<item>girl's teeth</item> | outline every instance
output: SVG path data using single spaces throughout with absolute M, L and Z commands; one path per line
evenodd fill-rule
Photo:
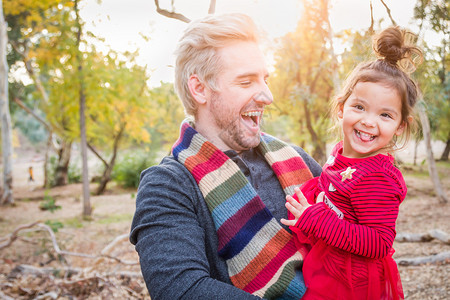
M 358 137 L 365 139 L 367 139 L 371 141 L 372 140 L 376 137 L 375 136 L 367 134 L 362 132 L 356 131 Z

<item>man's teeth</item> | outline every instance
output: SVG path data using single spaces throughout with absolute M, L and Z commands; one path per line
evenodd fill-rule
M 256 112 L 257 111 L 253 112 L 248 112 L 241 114 L 244 116 L 252 117 L 253 116 L 261 116 L 261 112 L 260 111 Z

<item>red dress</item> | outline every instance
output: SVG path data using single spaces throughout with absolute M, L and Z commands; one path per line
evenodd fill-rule
M 302 299 L 404 299 L 403 292 L 397 265 L 391 256 L 394 252 L 392 245 L 396 234 L 395 227 L 399 206 L 406 194 L 406 185 L 400 172 L 393 164 L 393 157 L 381 154 L 363 159 L 355 159 L 342 156 L 342 142 L 337 144 L 324 167 L 321 176 L 310 180 L 302 186 L 302 190 L 309 203 L 313 204 L 319 192 L 324 191 L 326 196 L 323 203 L 317 203 L 305 210 L 295 227 L 290 227 L 297 237 L 299 250 L 303 253 L 307 252 L 303 266 L 303 273 L 307 291 Z

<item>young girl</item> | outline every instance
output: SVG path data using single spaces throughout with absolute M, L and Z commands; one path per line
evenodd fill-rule
M 336 98 L 334 110 L 343 133 L 343 140 L 335 146 L 319 177 L 309 181 L 296 191 L 297 201 L 288 195 L 286 206 L 289 211 L 289 220 L 281 219 L 282 223 L 289 226 L 297 237 L 299 250 L 306 255 L 303 266 L 303 273 L 307 290 L 303 299 L 404 299 L 398 268 L 392 257 L 392 245 L 396 234 L 395 226 L 400 204 L 406 196 L 406 186 L 402 175 L 395 165 L 391 153 L 397 146 L 397 137 L 404 137 L 405 144 L 411 131 L 412 111 L 418 95 L 418 88 L 400 64 L 407 60 L 411 66 L 413 54 L 421 58 L 420 49 L 404 45 L 407 33 L 397 28 L 387 28 L 374 40 L 373 49 L 380 58 L 374 61 L 362 63 L 350 75 L 341 95 Z M 323 202 L 316 203 L 315 199 L 320 192 L 324 192 Z

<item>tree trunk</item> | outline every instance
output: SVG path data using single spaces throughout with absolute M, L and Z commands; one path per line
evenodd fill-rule
M 417 164 L 417 155 L 419 142 L 418 138 L 415 138 L 414 152 L 413 159 L 413 165 L 416 166 Z
M 79 92 L 79 98 L 80 130 L 80 137 L 81 141 L 80 143 L 82 162 L 82 170 L 83 192 L 83 216 L 90 216 L 92 213 L 90 202 L 89 179 L 88 171 L 87 152 L 87 146 L 85 113 L 86 99 L 84 91 L 84 79 L 82 61 L 81 53 L 79 49 L 81 39 L 81 35 L 82 31 L 79 16 L 78 4 L 78 0 L 75 0 L 75 5 L 74 7 L 76 15 L 76 19 L 78 28 L 77 37 L 77 54 L 76 56 L 78 64 Z
M 436 194 L 440 203 L 447 203 L 448 201 L 445 193 L 442 187 L 438 174 L 431 145 L 431 136 L 429 120 L 427 115 L 425 109 L 423 101 L 422 101 L 418 105 L 419 116 L 421 121 L 424 139 L 426 144 L 428 166 L 430 178 L 431 178 L 434 185 Z
M 98 188 L 96 192 L 96 196 L 101 194 L 105 191 L 107 183 L 111 180 L 111 176 L 115 163 L 117 156 L 118 149 L 121 138 L 122 138 L 125 127 L 125 124 L 124 124 L 115 138 L 113 148 L 113 153 L 110 162 L 107 164 L 105 164 L 105 169 L 102 176 L 99 187 Z M 103 162 L 105 162 L 104 159 Z
M 443 161 L 447 161 L 449 160 L 450 148 L 450 133 L 446 143 L 446 146 L 441 156 L 440 160 Z
M 12 156 L 13 152 L 12 141 L 12 130 L 8 94 L 8 76 L 7 53 L 7 25 L 4 18 L 2 2 L 0 4 L 0 109 L 2 149 L 3 175 L 3 192 L 0 201 L 1 204 L 13 204 L 14 202 L 12 191 L 13 186 L 12 185 L 13 181 L 12 174 Z
M 62 186 L 67 184 L 68 182 L 68 170 L 71 154 L 71 148 L 72 142 L 70 141 L 63 140 L 60 148 L 58 151 L 58 163 L 55 172 L 55 181 L 54 185 L 57 186 Z

